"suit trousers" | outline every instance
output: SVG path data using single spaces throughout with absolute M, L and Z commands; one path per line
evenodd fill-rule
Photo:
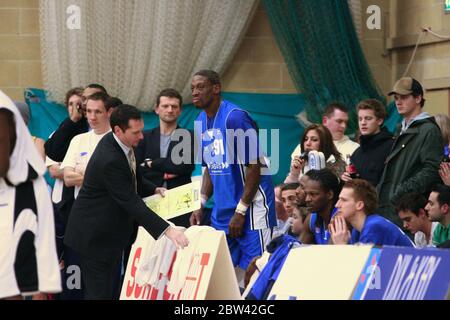
M 83 277 L 82 277 L 84 285 L 84 296 L 85 300 L 113 300 L 118 299 L 118 293 L 121 265 L 121 256 L 107 261 L 81 255 L 80 260 Z

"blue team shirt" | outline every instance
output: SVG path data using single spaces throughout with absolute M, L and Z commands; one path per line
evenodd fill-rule
M 360 243 L 374 244 L 380 246 L 385 246 L 387 245 L 391 246 L 414 247 L 414 244 L 398 226 L 378 214 L 367 215 L 361 234 L 355 229 L 352 230 L 351 244 Z
M 223 100 L 215 116 L 209 119 L 205 112 L 201 112 L 196 120 L 196 133 L 201 129 L 200 143 L 201 147 L 197 156 L 197 160 L 201 159 L 202 166 L 206 166 L 211 178 L 214 194 L 215 205 L 212 211 L 211 222 L 214 228 L 228 232 L 228 225 L 235 212 L 236 207 L 243 194 L 245 183 L 246 164 L 252 163 L 262 155 L 259 145 L 255 123 L 246 111 L 227 101 Z M 247 212 L 245 226 L 245 230 L 256 230 L 276 226 L 273 184 L 269 175 L 261 175 L 260 183 L 254 199 Z M 254 133 L 252 139 L 238 139 L 234 136 L 227 136 L 227 130 L 236 130 L 242 129 L 241 133 L 249 132 Z M 201 128 L 197 127 L 200 122 Z
M 325 245 L 328 244 L 331 237 L 331 235 L 328 229 L 328 226 L 325 226 L 325 225 L 322 218 L 315 212 L 314 211 L 311 215 L 309 227 L 314 236 L 315 242 L 317 244 Z M 337 208 L 334 208 L 331 213 L 330 220 L 334 217 L 337 212 Z M 316 222 L 319 218 L 319 221 L 318 226 Z

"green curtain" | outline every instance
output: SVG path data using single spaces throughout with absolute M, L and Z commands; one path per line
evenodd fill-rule
M 277 42 L 286 62 L 290 74 L 298 91 L 304 94 L 306 102 L 305 107 L 309 121 L 321 123 L 321 117 L 326 106 L 332 102 L 341 102 L 351 110 L 350 122 L 348 131 L 352 132 L 358 127 L 355 115 L 355 106 L 361 99 L 374 98 L 386 103 L 384 97 L 380 94 L 366 61 L 357 37 L 348 5 L 347 0 L 262 0 Z

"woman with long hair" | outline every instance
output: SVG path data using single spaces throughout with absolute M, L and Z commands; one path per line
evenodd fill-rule
M 311 151 L 318 151 L 323 153 L 325 158 L 326 167 L 333 171 L 338 177 L 345 171 L 345 164 L 340 153 L 339 153 L 334 144 L 331 133 L 328 128 L 320 124 L 312 124 L 306 128 L 302 137 L 300 145 L 303 153 Z M 287 183 L 298 182 L 301 176 L 310 170 L 307 157 L 296 156 L 292 159 L 290 171 L 284 182 Z

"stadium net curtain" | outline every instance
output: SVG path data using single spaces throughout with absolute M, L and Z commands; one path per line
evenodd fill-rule
M 44 85 L 53 100 L 62 102 L 65 92 L 72 87 L 94 83 L 102 83 L 110 93 L 145 111 L 152 110 L 157 94 L 164 88 L 171 87 L 180 90 L 184 98 L 189 99 L 190 94 L 190 81 L 193 73 L 201 69 L 213 69 L 219 73 L 223 72 L 237 48 L 256 7 L 256 0 L 163 0 L 40 0 L 40 23 L 42 67 Z
M 360 100 L 368 98 L 374 98 L 386 103 L 385 99 L 380 93 L 368 67 L 357 37 L 348 3 L 342 0 L 262 0 L 277 42 L 286 62 L 291 77 L 298 91 L 304 94 L 306 104 L 305 108 L 309 122 L 320 122 L 324 109 L 329 103 L 337 101 L 347 106 L 351 111 L 349 131 L 353 132 L 357 127 L 356 116 L 354 115 L 355 107 Z

